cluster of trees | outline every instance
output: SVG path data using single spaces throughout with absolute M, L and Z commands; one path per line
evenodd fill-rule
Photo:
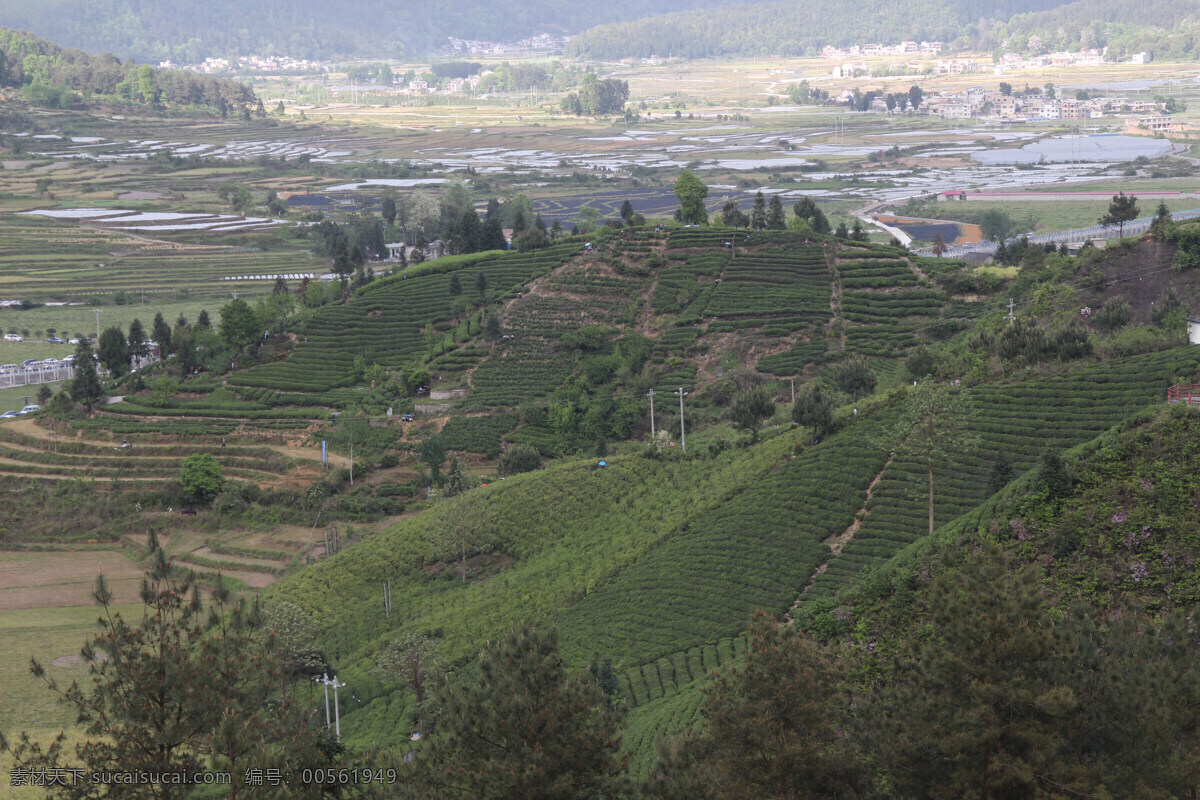
M 67 108 L 75 102 L 77 92 L 86 98 L 92 95 L 116 97 L 129 101 L 151 105 L 194 106 L 211 108 L 225 115 L 232 112 L 249 114 L 263 112 L 261 102 L 250 88 L 240 83 L 186 71 L 158 69 L 128 61 L 123 62 L 110 54 L 96 55 L 60 46 L 30 34 L 0 28 L 0 85 L 25 87 L 26 96 L 33 104 Z
M 571 114 L 594 116 L 596 115 L 622 113 L 629 96 L 629 82 L 617 79 L 598 79 L 594 73 L 585 73 L 578 92 L 571 92 L 562 102 L 562 109 Z
M 751 212 L 747 215 L 732 198 L 726 200 L 721 209 L 721 224 L 726 227 L 759 230 L 782 230 L 790 228 L 824 234 L 831 233 L 830 225 L 825 215 L 810 197 L 802 197 L 793 207 L 793 217 L 790 221 L 785 212 L 780 196 L 774 193 L 768 200 L 760 190 L 756 195 Z M 708 187 L 689 170 L 683 170 L 675 185 L 675 194 L 681 205 L 676 214 L 676 219 L 685 224 L 708 224 L 708 215 L 704 201 L 708 193 Z M 845 238 L 867 238 L 860 225 L 856 223 L 856 235 L 852 237 L 849 232 L 843 230 L 838 234 Z
M 790 84 L 787 89 L 788 98 L 792 103 L 803 104 L 821 104 L 829 99 L 829 91 L 812 86 L 806 79 L 796 83 Z

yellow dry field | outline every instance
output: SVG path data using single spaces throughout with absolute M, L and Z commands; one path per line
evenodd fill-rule
M 116 547 L 60 551 L 0 551 L 0 612 L 57 607 L 93 606 L 92 592 L 97 576 L 103 573 L 118 604 L 137 602 L 143 570 Z

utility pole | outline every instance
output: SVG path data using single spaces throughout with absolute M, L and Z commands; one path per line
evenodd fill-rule
M 1014 302 L 1011 297 L 1009 300 L 1009 307 L 1008 320 L 1010 325 L 1014 324 L 1015 319 L 1014 312 Z
M 653 389 L 649 389 L 648 396 L 650 400 L 650 413 L 651 435 L 652 441 L 655 435 L 654 403 L 654 397 L 655 393 Z
M 683 400 L 689 393 L 684 391 L 680 386 L 675 393 L 679 397 L 680 403 L 681 444 L 683 452 L 686 452 L 686 437 L 684 417 L 684 405 Z
M 340 711 L 338 699 L 338 689 L 347 685 L 338 682 L 336 675 L 331 681 L 327 674 L 323 674 L 322 678 L 317 680 L 325 685 L 327 730 L 329 726 L 329 702 L 328 691 L 331 686 L 334 690 L 334 725 L 336 738 L 340 741 Z
M 327 674 L 323 674 L 322 678 L 314 678 L 314 681 L 320 683 L 324 683 L 325 702 L 325 706 L 327 729 L 330 727 L 330 715 L 328 689 L 329 682 Z
M 795 394 L 794 381 L 794 377 L 789 379 L 791 388 L 791 400 L 793 407 L 795 404 Z
M 100 336 L 100 315 L 101 311 L 99 308 L 95 308 L 94 310 L 96 317 L 96 330 L 97 344 Z

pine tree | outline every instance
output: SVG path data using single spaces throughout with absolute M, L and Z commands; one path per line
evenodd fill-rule
M 1014 572 L 998 550 L 988 550 L 951 569 L 948 557 L 931 593 L 929 627 L 938 634 L 924 638 L 915 660 L 900 662 L 894 685 L 878 693 L 866 721 L 873 733 L 875 749 L 895 794 L 902 797 L 992 798 L 1076 797 L 1078 788 L 1068 785 L 1071 771 L 1064 766 L 1063 731 L 1077 703 L 1074 693 L 1053 678 L 1055 665 L 1061 662 L 1061 649 L 1036 571 L 1029 566 Z
M 70 385 L 70 396 L 73 401 L 84 405 L 90 415 L 94 405 L 104 398 L 105 394 L 99 380 L 91 349 L 86 339 L 81 339 L 75 353 L 74 376 Z
M 773 194 L 770 199 L 766 223 L 766 228 L 776 230 L 782 230 L 786 228 L 786 219 L 782 203 L 778 194 Z
M 621 714 L 610 712 L 604 692 L 587 678 L 568 676 L 558 649 L 558 635 L 525 628 L 486 648 L 466 682 L 444 687 L 438 696 L 445 710 L 438 722 L 439 735 L 415 759 L 414 769 L 420 796 L 429 800 L 478 800 L 598 798 L 615 796 L 624 767 L 618 730 Z
M 625 199 L 622 204 L 620 210 L 620 216 L 627 224 L 634 214 L 634 209 L 630 200 L 629 199 Z
M 736 201 L 732 199 L 727 199 L 723 206 L 721 214 L 723 225 L 727 227 L 742 228 L 748 224 L 749 220 L 747 216 L 740 210 Z
M 700 709 L 703 732 L 687 735 L 660 750 L 660 763 L 650 783 L 650 794 L 663 800 L 766 800 L 776 798 L 853 798 L 868 787 L 867 772 L 843 732 L 844 713 L 833 672 L 814 644 L 793 628 L 782 627 L 761 611 L 751 623 L 745 661 L 717 674 Z
M 893 457 L 915 457 L 927 472 L 929 534 L 934 532 L 935 484 L 935 467 L 943 465 L 953 456 L 970 450 L 979 438 L 970 430 L 973 411 L 968 398 L 963 390 L 926 380 L 914 389 L 905 401 L 899 419 L 892 429 L 886 432 L 881 443 L 889 450 Z
M 150 532 L 150 562 L 140 595 L 146 611 L 129 622 L 113 607 L 111 590 L 101 575 L 92 594 L 104 612 L 99 620 L 100 632 L 81 649 L 91 679 L 62 688 L 36 660 L 31 668 L 86 727 L 86 736 L 68 757 L 66 733 L 43 746 L 22 734 L 16 744 L 0 737 L 0 747 L 14 757 L 16 763 L 34 772 L 82 765 L 88 773 L 163 773 L 178 775 L 209 769 L 229 770 L 234 783 L 228 796 L 245 796 L 244 773 L 249 766 L 278 766 L 294 771 L 327 765 L 338 750 L 317 728 L 312 713 L 301 714 L 292 703 L 267 704 L 276 674 L 258 606 L 226 589 L 218 576 L 207 605 L 202 600 L 194 574 L 178 571 Z M 117 798 L 182 798 L 189 787 L 167 781 L 158 784 L 114 786 L 103 796 Z M 48 789 L 53 798 L 95 798 L 95 787 L 86 780 Z M 312 797 L 315 793 L 301 789 L 289 797 Z
M 757 191 L 752 211 L 750 216 L 751 222 L 751 227 L 756 230 L 761 230 L 765 228 L 767 223 L 767 210 L 765 197 L 761 191 Z
M 1060 499 L 1069 495 L 1073 487 L 1073 479 L 1068 472 L 1060 455 L 1056 452 L 1048 450 L 1042 454 L 1037 477 L 1037 485 L 1046 492 L 1048 499 Z
M 98 341 L 97 352 L 100 361 L 113 377 L 118 377 L 129 369 L 130 356 L 128 343 L 124 334 L 119 327 L 113 326 L 103 330 Z
M 140 320 L 135 318 L 130 324 L 129 332 L 127 342 L 130 355 L 137 357 L 142 357 L 146 355 L 148 351 L 146 343 L 146 332 Z
M 413 692 L 417 717 L 417 730 L 422 733 L 426 732 L 426 715 L 428 704 L 428 688 L 440 671 L 442 662 L 436 640 L 422 634 L 409 632 L 392 641 L 381 650 L 376 661 L 376 673 L 385 680 L 401 679 Z
M 1009 484 L 1015 476 L 1015 469 L 1006 451 L 998 450 L 989 478 L 989 490 L 993 495 Z
M 160 354 L 164 358 L 172 351 L 171 346 L 171 331 L 164 319 L 161 312 L 157 312 L 152 323 L 151 335 L 154 341 L 160 345 Z
M 1126 195 L 1121 191 L 1118 195 L 1114 195 L 1105 215 L 1098 220 L 1099 224 L 1107 227 L 1113 224 L 1119 224 L 1119 237 L 1123 237 L 1123 225 L 1127 222 L 1135 220 L 1140 212 L 1135 195 Z

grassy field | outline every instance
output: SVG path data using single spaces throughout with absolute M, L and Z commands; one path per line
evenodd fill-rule
M 143 570 L 123 550 L 109 546 L 95 546 L 61 551 L 6 551 L 0 563 L 0 612 L 62 606 L 90 606 L 93 602 L 91 591 L 98 574 L 104 574 L 114 594 L 114 603 L 128 603 L 137 602 Z
M 74 352 L 74 346 L 53 344 L 33 340 L 39 330 L 44 334 L 52 328 L 56 330 L 59 337 L 67 339 L 81 333 L 95 337 L 97 324 L 96 308 L 100 309 L 99 324 L 101 330 L 115 324 L 127 332 L 132 319 L 139 319 L 148 335 L 156 313 L 161 312 L 168 325 L 173 326 L 180 315 L 184 316 L 190 324 L 195 322 L 201 310 L 207 310 L 214 326 L 219 323 L 219 308 L 228 301 L 223 297 L 177 300 L 173 297 L 151 296 L 144 305 L 140 303 L 140 295 L 134 295 L 130 305 L 93 305 L 45 306 L 23 310 L 15 308 L 0 309 L 0 327 L 4 332 L 15 331 L 27 340 L 22 343 L 0 342 L 0 359 L 5 363 L 17 363 L 28 358 L 61 357 Z M 29 331 L 30 335 L 25 337 L 23 331 Z
M 1017 199 L 1002 201 L 974 201 L 962 204 L 940 203 L 925 204 L 926 211 L 931 217 L 964 221 L 977 221 L 987 211 L 994 210 L 1006 214 L 1015 224 L 1014 236 L 1028 231 L 1042 233 L 1096 225 L 1099 219 L 1107 212 L 1109 200 L 1098 198 L 1083 200 L 1041 201 L 1024 201 Z M 1172 212 L 1194 209 L 1200 207 L 1200 200 L 1192 198 L 1162 200 Z M 1139 199 L 1140 216 L 1152 216 L 1160 203 L 1160 198 Z

